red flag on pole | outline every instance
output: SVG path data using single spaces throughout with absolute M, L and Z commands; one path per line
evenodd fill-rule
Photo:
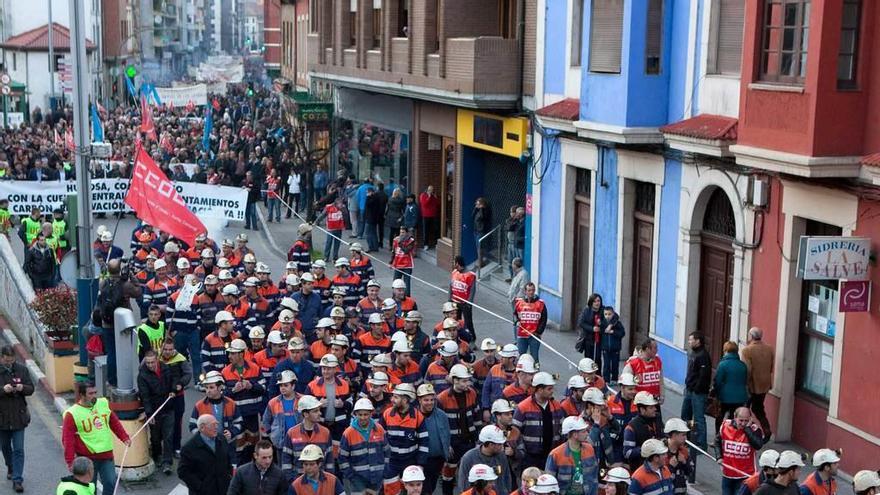
M 187 103 L 185 108 L 188 113 L 191 113 L 195 111 L 195 108 L 196 106 L 192 100 L 189 100 Z
M 57 129 L 53 129 L 54 135 L 54 145 L 58 147 L 62 146 L 63 144 L 62 138 L 59 134 Z
M 196 215 L 188 209 L 182 198 L 177 192 L 172 181 L 168 179 L 145 150 L 138 146 L 129 189 L 124 202 L 135 211 L 138 218 L 163 231 L 169 232 L 173 237 L 181 239 L 189 244 L 193 244 L 196 236 L 206 232 L 206 228 Z
M 141 100 L 141 108 L 142 116 L 141 131 L 145 133 L 147 139 L 151 139 L 157 142 L 157 138 L 155 128 L 152 117 L 152 112 L 150 107 L 147 103 L 146 98 L 142 97 Z
M 219 102 L 215 97 L 212 101 L 212 105 L 215 111 L 220 111 L 221 107 Z
M 65 140 L 66 148 L 70 151 L 75 151 L 76 147 L 73 133 L 71 128 L 68 128 L 65 134 Z

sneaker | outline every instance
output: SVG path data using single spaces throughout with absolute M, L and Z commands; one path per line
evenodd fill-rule
M 173 472 L 171 467 L 169 464 L 165 464 L 162 468 L 162 471 L 165 475 L 170 476 Z

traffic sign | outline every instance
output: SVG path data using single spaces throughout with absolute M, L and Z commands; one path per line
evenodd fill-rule
M 9 86 L 7 86 L 3 85 L 5 86 L 0 86 L 0 93 L 7 96 L 11 94 L 11 87 Z
M 12 80 L 11 81 L 11 77 L 6 73 L 2 73 L 4 74 L 0 74 L 0 84 L 5 85 L 10 85 Z

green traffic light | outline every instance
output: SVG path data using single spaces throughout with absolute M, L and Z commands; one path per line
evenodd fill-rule
M 254 90 L 249 88 L 247 92 L 247 94 L 250 98 L 251 97 L 254 95 Z
M 132 65 L 128 65 L 125 70 L 126 76 L 130 78 L 134 78 L 137 74 L 137 69 Z

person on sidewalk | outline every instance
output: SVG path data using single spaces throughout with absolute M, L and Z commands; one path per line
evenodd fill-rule
M 768 442 L 772 434 L 770 424 L 765 411 L 764 402 L 767 394 L 772 386 L 775 360 L 774 349 L 770 346 L 764 343 L 762 339 L 763 333 L 759 327 L 754 327 L 749 330 L 749 341 L 747 346 L 742 349 L 741 358 L 748 368 L 748 391 L 750 395 L 748 405 L 760 423 L 764 434 L 764 442 Z
M 378 226 L 384 213 L 382 202 L 380 197 L 375 189 L 371 188 L 367 190 L 364 206 L 363 217 L 365 226 L 364 229 L 364 237 L 367 243 L 367 253 L 379 250 L 378 233 Z
M 418 202 L 418 210 L 420 214 L 423 226 L 422 232 L 425 243 L 425 250 L 432 249 L 436 246 L 437 236 L 439 226 L 440 208 L 440 200 L 434 193 L 434 187 L 430 185 L 419 195 Z
M 664 391 L 663 364 L 658 354 L 658 343 L 652 338 L 648 338 L 636 348 L 636 355 L 630 358 L 626 363 L 624 367 L 624 372 L 629 373 L 635 376 L 638 384 L 636 388 L 637 392 L 644 391 L 648 392 L 657 399 L 660 406 L 664 403 Z
M 327 232 L 324 249 L 324 259 L 329 262 L 334 262 L 337 258 L 343 232 L 345 228 L 343 205 L 344 201 L 342 196 L 335 198 L 335 201 L 325 206 L 315 219 L 313 223 L 319 223 L 326 218 L 326 228 Z
M 16 362 L 15 349 L 10 345 L 5 345 L 0 350 L 0 446 L 7 468 L 7 478 L 12 480 L 14 491 L 19 493 L 23 491 L 24 445 L 24 434 L 30 418 L 26 398 L 34 393 L 34 387 L 26 367 Z
M 736 495 L 744 481 L 756 473 L 755 464 L 757 453 L 763 445 L 762 434 L 759 426 L 755 424 L 753 415 L 747 407 L 739 407 L 734 413 L 733 419 L 724 420 L 715 441 L 718 463 L 722 465 L 722 495 Z
M 157 353 L 151 349 L 146 352 L 139 370 L 137 378 L 138 393 L 144 408 L 144 413 L 148 419 L 157 414 L 150 422 L 150 448 L 153 459 L 159 463 L 164 474 L 172 475 L 173 452 L 174 408 L 170 401 L 165 405 L 166 400 L 175 395 L 175 388 L 174 379 L 170 369 L 167 365 L 159 361 Z
M 578 318 L 579 337 L 575 345 L 575 349 L 586 357 L 593 359 L 601 370 L 601 327 L 603 300 L 600 294 L 594 293 L 588 297 L 586 307 L 583 309 Z
M 520 355 L 529 354 L 538 362 L 541 343 L 539 340 L 545 331 L 548 316 L 545 302 L 536 296 L 536 284 L 530 282 L 525 285 L 525 297 L 514 300 L 514 322 L 516 330 L 515 334 L 518 351 Z
M 685 381 L 685 391 L 680 413 L 681 419 L 687 422 L 693 421 L 695 429 L 693 440 L 697 446 L 706 451 L 707 445 L 707 432 L 705 411 L 708 394 L 711 386 L 712 370 L 711 359 L 705 347 L 704 342 L 705 337 L 699 332 L 692 332 L 688 338 L 688 345 L 690 349 L 688 353 L 688 363 Z M 693 484 L 696 467 L 697 452 L 691 451 L 691 482 Z
M 273 462 L 273 451 L 272 444 L 266 439 L 259 441 L 255 448 L 252 461 L 237 468 L 225 495 L 285 495 L 288 490 L 288 484 L 281 469 Z
M 46 236 L 41 232 L 36 235 L 34 244 L 28 248 L 25 255 L 24 270 L 30 279 L 34 290 L 38 291 L 53 288 L 57 285 L 55 275 L 58 264 L 54 250 L 48 245 Z
M 728 340 L 723 346 L 723 355 L 717 367 L 710 395 L 719 399 L 721 406 L 720 417 L 716 419 L 716 435 L 723 422 L 728 416 L 732 417 L 735 410 L 745 405 L 748 398 L 747 388 L 747 367 L 739 357 L 737 343 Z
M 131 440 L 115 413 L 110 409 L 108 400 L 103 397 L 97 398 L 97 388 L 92 384 L 76 383 L 76 403 L 63 413 L 62 440 L 65 461 L 70 468 L 76 456 L 88 457 L 94 463 L 95 471 L 92 482 L 99 476 L 106 495 L 113 495 L 116 481 L 116 470 L 113 458 L 113 435 L 127 446 L 131 445 Z
M 94 476 L 94 466 L 91 460 L 85 457 L 78 457 L 74 459 L 71 468 L 71 476 L 63 477 L 56 489 L 56 495 L 96 495 L 96 485 L 92 480 Z M 20 492 L 20 490 L 15 491 Z
M 247 191 L 247 195 L 245 215 L 245 230 L 259 230 L 256 209 L 261 197 L 261 188 L 259 182 L 253 178 L 252 172 L 248 171 L 241 186 Z
M 523 266 L 523 260 L 518 257 L 512 260 L 511 264 L 513 272 L 513 277 L 510 282 L 510 285 L 508 289 L 508 300 L 512 306 L 517 298 L 524 297 L 525 293 L 525 285 L 530 282 L 530 276 L 528 271 Z
M 219 433 L 219 423 L 212 413 L 206 413 L 199 416 L 197 420 L 198 433 L 192 436 L 182 448 L 180 461 L 177 472 L 180 479 L 187 487 L 190 495 L 217 495 L 227 493 L 233 470 L 231 459 L 231 446 Z
M 400 227 L 398 236 L 393 239 L 392 246 L 392 258 L 390 264 L 394 270 L 394 280 L 402 279 L 406 286 L 405 294 L 408 298 L 411 294 L 411 278 L 414 265 L 414 261 L 413 254 L 416 248 L 416 242 L 411 232 L 405 227 Z
M 626 334 L 623 324 L 620 322 L 620 318 L 612 306 L 605 306 L 603 309 L 603 317 L 601 323 L 601 328 L 602 376 L 606 383 L 612 383 L 617 381 L 620 363 L 620 355 L 623 339 Z

